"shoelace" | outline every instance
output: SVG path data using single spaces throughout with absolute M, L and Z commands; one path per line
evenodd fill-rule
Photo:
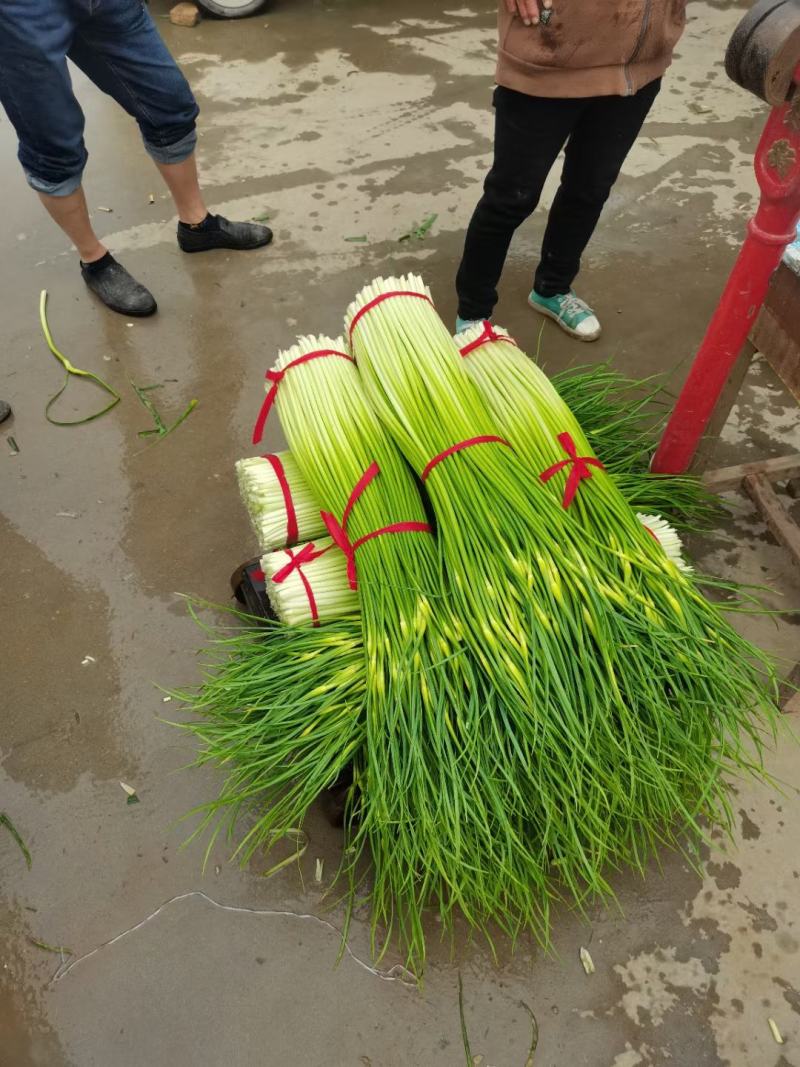
M 578 315 L 582 313 L 586 316 L 593 316 L 594 312 L 583 300 L 573 293 L 567 293 L 563 300 L 560 315 L 562 319 L 569 315 Z

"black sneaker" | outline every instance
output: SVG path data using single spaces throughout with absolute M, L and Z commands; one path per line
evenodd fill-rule
M 131 274 L 108 253 L 99 263 L 81 264 L 82 276 L 88 287 L 111 310 L 130 317 L 145 317 L 154 314 L 157 309 L 156 301 L 150 292 L 133 278 Z
M 261 224 L 245 222 L 232 222 L 219 215 L 209 215 L 204 222 L 195 227 L 179 222 L 177 230 L 178 245 L 186 253 L 201 252 L 214 249 L 251 250 L 268 245 L 272 240 L 273 234 L 269 228 Z

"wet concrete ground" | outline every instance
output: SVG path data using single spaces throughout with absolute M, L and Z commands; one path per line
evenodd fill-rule
M 3 911 L 0 921 L 0 1063 L 5 1067 L 455 1066 L 464 1063 L 456 993 L 460 966 L 473 1051 L 494 1067 L 523 1067 L 531 1035 L 524 1000 L 540 1021 L 539 1066 L 800 1067 L 798 749 L 783 737 L 769 765 L 786 784 L 781 794 L 742 784 L 737 799 L 738 841 L 710 857 L 702 878 L 669 853 L 645 880 L 617 876 L 620 910 L 595 909 L 585 922 L 566 912 L 555 921 L 556 956 L 546 959 L 527 943 L 495 964 L 484 946 L 461 946 L 456 962 L 435 949 L 423 993 L 405 986 L 389 960 L 371 970 L 367 930 L 357 921 L 346 958 L 334 968 L 341 914 L 312 878 L 317 856 L 333 871 L 340 838 L 315 815 L 301 879 L 295 867 L 264 880 L 265 860 L 242 873 L 217 846 L 203 875 L 201 847 L 178 851 L 187 829 L 175 821 L 218 789 L 220 773 L 181 770 L 193 757 L 192 740 L 159 721 L 173 711 L 153 685 L 193 683 L 200 636 L 175 591 L 225 601 L 229 574 L 254 548 L 234 487 L 232 463 L 247 452 L 264 369 L 297 332 L 338 331 L 346 301 L 376 273 L 423 271 L 445 316 L 454 316 L 452 280 L 462 237 L 490 152 L 493 6 L 489 0 L 435 12 L 427 2 L 277 0 L 270 12 L 238 25 L 207 21 L 193 31 L 162 27 L 198 93 L 203 112 L 200 157 L 211 204 L 234 217 L 271 216 L 275 247 L 255 254 L 182 257 L 174 243 L 172 210 L 126 116 L 79 77 L 75 81 L 88 118 L 87 196 L 110 247 L 158 295 L 160 314 L 132 325 L 95 305 L 80 280 L 75 259 L 23 183 L 7 121 L 0 121 L 0 164 L 4 189 L 0 393 L 13 403 L 18 456 L 0 441 L 0 585 L 3 589 L 0 802 L 31 848 L 30 872 L 10 836 L 0 828 Z M 542 353 L 551 367 L 608 357 L 632 375 L 685 368 L 709 318 L 753 201 L 752 153 L 763 121 L 763 107 L 727 83 L 719 59 L 743 5 L 696 3 L 680 55 L 587 257 L 580 285 L 607 326 L 602 341 L 588 351 L 546 327 Z M 732 520 L 699 548 L 701 564 L 719 573 L 770 584 L 775 608 L 800 604 L 799 577 L 749 508 L 739 499 Z M 721 463 L 800 449 L 796 408 L 762 363 L 757 363 L 720 444 Z M 61 372 L 41 341 L 35 305 L 45 286 L 55 340 L 77 365 L 97 370 L 124 394 L 115 413 L 87 426 L 63 430 L 44 421 L 44 403 L 61 383 Z M 540 324 L 523 305 L 545 216 L 542 209 L 518 235 L 503 283 L 497 319 L 533 348 Z M 174 435 L 146 448 L 136 432 L 152 425 L 129 382 L 165 385 L 153 396 L 171 418 L 197 397 L 198 409 Z M 798 627 L 783 618 L 746 621 L 749 634 L 786 660 L 798 659 Z M 90 410 L 97 397 L 72 385 L 60 408 L 64 418 Z M 439 217 L 424 241 L 398 243 L 399 237 L 434 212 Z M 598 971 L 587 978 L 577 956 L 588 944 Z M 56 982 L 60 959 L 31 939 L 70 950 Z M 119 781 L 134 785 L 142 802 L 128 807 Z M 766 1020 L 776 1019 L 787 1043 L 775 1045 Z

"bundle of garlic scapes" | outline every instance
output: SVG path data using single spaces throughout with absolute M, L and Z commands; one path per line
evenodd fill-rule
M 678 536 L 650 501 L 668 498 L 668 482 L 643 482 L 641 440 L 627 452 L 615 438 L 614 376 L 602 371 L 603 393 L 593 402 L 576 389 L 583 415 L 598 413 L 598 441 L 610 441 L 614 470 L 605 471 L 590 431 L 511 340 L 484 326 L 453 342 L 420 278 L 378 280 L 359 294 L 346 315 L 348 340 L 307 336 L 279 356 L 258 427 L 275 407 L 292 451 L 274 461 L 242 461 L 237 470 L 261 540 L 282 551 L 264 552 L 263 569 L 280 622 L 219 643 L 221 664 L 189 701 L 209 722 L 194 728 L 208 746 L 202 758 L 235 767 L 220 799 L 208 805 L 207 824 L 222 810 L 230 828 L 254 800 L 264 804 L 240 845 L 242 856 L 298 830 L 315 792 L 352 766 L 341 871 L 349 881 L 350 906 L 364 893 L 362 857 L 373 860 L 368 893 L 376 955 L 397 935 L 409 964 L 421 973 L 426 955 L 425 911 L 433 904 L 446 931 L 460 913 L 471 927 L 489 932 L 497 925 L 513 939 L 526 927 L 547 944 L 553 902 L 613 895 L 607 871 L 623 863 L 642 871 L 657 846 L 707 840 L 708 825 L 729 825 L 731 771 L 761 776 L 764 736 L 776 723 L 774 666 L 733 629 L 682 558 Z M 634 490 L 623 492 L 613 476 L 618 470 Z M 636 419 L 621 412 L 618 425 L 632 427 Z
M 359 610 L 358 594 L 351 587 L 348 581 L 346 558 L 329 536 L 306 544 L 269 553 L 262 558 L 261 565 L 266 581 L 266 591 L 275 614 L 279 620 L 289 625 L 311 624 L 317 626 L 330 620 L 356 614 Z
M 242 459 L 236 463 L 236 471 L 241 495 L 262 553 L 308 541 L 324 534 L 325 529 L 320 516 L 320 507 L 308 488 L 290 452 L 285 452 Z
M 685 829 L 699 838 L 705 821 L 726 826 L 730 807 L 727 773 L 758 770 L 765 735 L 775 728 L 775 665 L 741 636 L 644 529 L 589 446 L 582 428 L 543 374 L 509 338 L 483 325 L 459 337 L 460 351 L 439 318 L 424 282 L 414 275 L 375 281 L 358 295 L 345 317 L 353 351 L 370 402 L 425 484 L 436 518 L 443 561 L 469 646 L 503 698 L 503 712 L 534 773 L 526 783 L 523 766 L 517 766 L 513 778 L 535 817 L 546 822 L 541 846 L 572 895 L 609 891 L 602 872 L 611 859 L 640 868 L 658 841 L 678 842 Z M 509 749 L 496 773 L 510 773 L 518 756 Z

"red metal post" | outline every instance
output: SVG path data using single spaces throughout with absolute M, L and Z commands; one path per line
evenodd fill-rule
M 780 262 L 784 248 L 795 239 L 797 222 L 800 218 L 800 70 L 799 66 L 795 74 L 796 89 L 791 101 L 773 110 L 756 153 L 755 166 L 761 197 L 757 215 L 748 223 L 748 234 L 652 462 L 654 473 L 679 474 L 689 469 L 729 375 L 734 367 L 766 297 L 771 277 Z

